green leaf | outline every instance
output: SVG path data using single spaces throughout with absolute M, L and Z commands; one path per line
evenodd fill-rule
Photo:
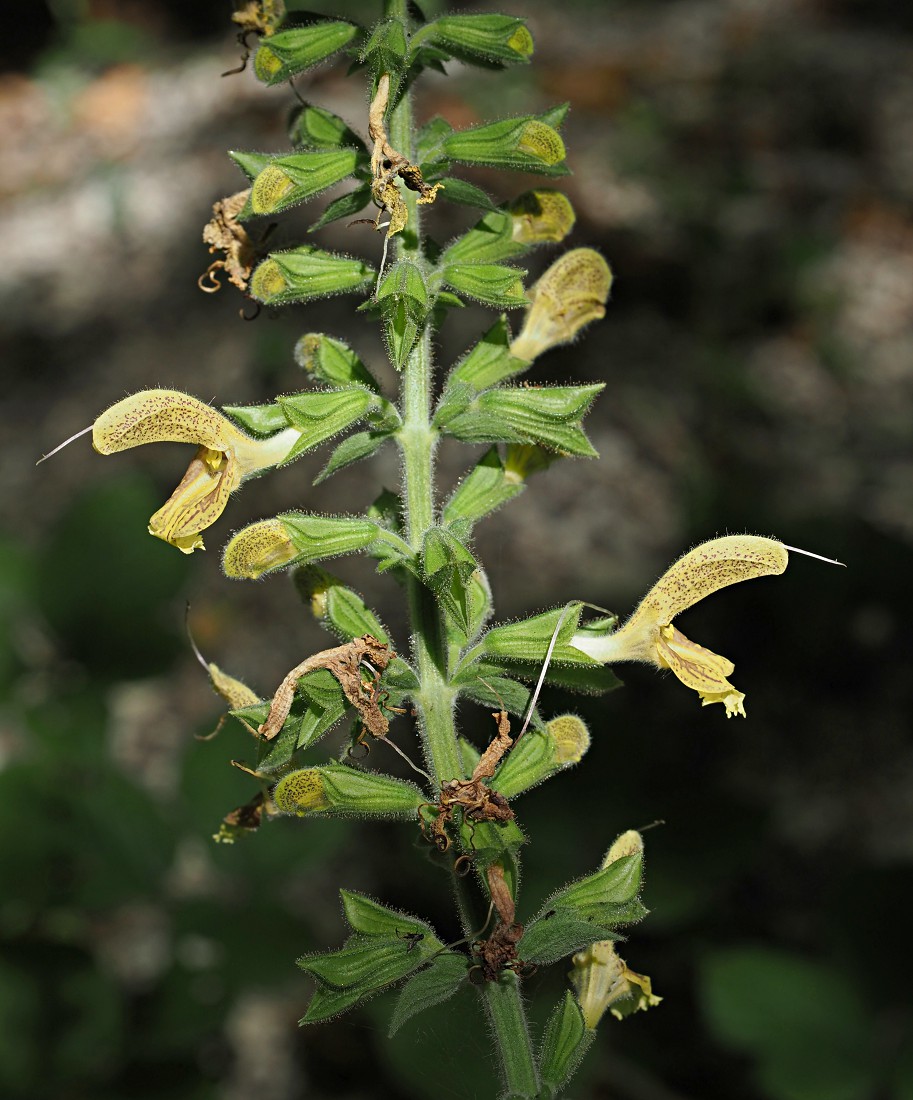
M 364 288 L 373 281 L 374 270 L 364 261 L 323 251 L 313 246 L 301 246 L 288 251 L 272 253 L 255 268 L 250 283 L 251 296 L 266 305 L 278 305 L 298 301 L 305 301 Z
M 571 991 L 566 991 L 563 999 L 555 1008 L 548 1020 L 543 1037 L 539 1061 L 540 1073 L 543 1083 L 557 1093 L 573 1075 L 595 1036 L 595 1032 L 586 1028 L 581 1012 Z
M 419 164 L 424 167 L 427 161 L 436 155 L 445 139 L 454 132 L 451 124 L 439 116 L 431 118 L 419 131 L 416 140 L 416 156 Z
M 467 636 L 470 632 L 473 617 L 468 591 L 469 579 L 479 568 L 472 554 L 448 529 L 435 527 L 428 530 L 423 544 L 422 563 L 423 581 L 434 593 L 445 612 Z
M 475 346 L 457 363 L 450 376 L 449 385 L 465 385 L 477 392 L 489 389 L 502 381 L 527 369 L 531 363 L 514 357 L 510 354 L 510 333 L 506 317 L 502 315 Z
M 459 748 L 464 770 L 467 775 L 471 775 L 479 762 L 481 755 L 478 749 L 463 737 L 459 737 Z
M 436 957 L 427 968 L 410 978 L 402 988 L 392 1015 L 388 1033 L 391 1037 L 412 1017 L 451 998 L 467 979 L 467 961 L 464 955 L 447 952 Z
M 377 395 L 363 388 L 354 386 L 343 389 L 299 394 L 292 397 L 279 397 L 279 403 L 289 424 L 301 430 L 302 434 L 283 461 L 285 465 L 302 453 L 312 450 L 366 415 L 368 411 L 377 406 L 379 401 Z
M 460 826 L 460 840 L 463 851 L 471 856 L 477 868 L 481 869 L 496 861 L 505 863 L 505 870 L 509 870 L 512 866 L 512 857 L 519 847 L 526 843 L 527 839 L 515 821 L 499 822 L 473 822 L 464 818 Z
M 367 517 L 378 523 L 378 527 L 388 532 L 395 538 L 402 538 L 402 503 L 399 496 L 386 488 L 372 504 L 367 511 Z M 412 563 L 404 561 L 402 553 L 394 546 L 382 541 L 377 541 L 368 552 L 378 560 L 377 572 L 384 572 L 390 569 L 396 569 L 398 577 L 402 580 L 402 574 L 398 567 L 404 565 L 412 573 Z
M 354 351 L 341 341 L 323 334 L 307 333 L 296 342 L 294 354 L 297 364 L 314 377 L 336 386 L 358 385 L 376 392 L 380 392 L 378 383 Z
M 523 19 L 499 14 L 445 15 L 422 28 L 412 37 L 412 50 L 430 44 L 444 51 L 450 56 L 468 63 L 488 68 L 502 68 L 508 64 L 528 64 L 533 51 L 533 40 Z
M 270 404 L 255 406 L 223 406 L 222 411 L 241 425 L 244 429 L 260 436 L 265 436 L 288 427 L 289 423 L 279 404 Z
M 312 233 L 341 218 L 351 218 L 362 211 L 371 201 L 371 195 L 369 186 L 363 186 L 336 198 L 328 204 L 321 216 L 308 228 L 308 232 Z
M 484 263 L 450 263 L 445 266 L 443 276 L 445 283 L 458 292 L 469 296 L 485 304 L 500 308 L 517 308 L 529 304 L 521 281 L 527 271 L 500 265 Z
M 401 20 L 396 17 L 382 21 L 375 27 L 361 53 L 361 59 L 371 70 L 376 81 L 386 72 L 391 76 L 391 99 L 393 89 L 397 86 L 403 72 L 408 67 L 406 62 L 407 48 L 406 32 Z
M 454 401 L 438 409 L 434 424 L 447 434 L 468 442 L 494 442 L 501 441 L 539 444 L 560 454 L 593 457 L 597 454 L 580 426 L 580 420 L 604 385 L 493 389 L 479 394 L 459 412 Z
M 352 174 L 359 163 L 364 161 L 364 154 L 352 149 L 335 149 L 302 152 L 270 158 L 253 179 L 249 198 L 240 216 L 241 220 L 252 215 L 276 214 L 313 197 Z M 243 170 L 250 162 L 248 157 L 232 155 Z
M 495 665 L 479 661 L 468 665 L 455 674 L 451 681 L 452 685 L 459 687 L 461 694 L 490 709 L 499 709 L 503 706 L 509 713 L 519 717 L 524 717 L 531 698 L 530 689 L 514 680 L 502 669 Z M 533 726 L 542 725 L 538 715 L 534 715 Z
M 427 937 L 434 941 L 435 946 L 440 946 L 440 941 L 435 938 L 432 927 L 424 921 L 381 904 L 365 895 L 342 889 L 340 893 L 345 916 L 353 931 L 374 937 L 382 937 L 415 938 L 417 943 Z
M 494 167 L 509 168 L 551 176 L 568 175 L 568 169 L 564 166 L 565 150 L 561 137 L 553 127 L 535 115 L 518 118 L 509 118 L 452 133 L 444 137 L 440 147 L 443 155 L 461 163 L 489 165 Z
M 326 465 L 315 478 L 313 484 L 318 485 L 340 470 L 354 463 L 372 456 L 392 437 L 393 433 L 389 431 L 371 431 L 358 433 L 349 437 L 336 447 Z
M 513 240 L 513 218 L 507 210 L 499 208 L 490 212 L 475 226 L 460 237 L 443 252 L 442 261 L 445 265 L 465 263 L 495 263 L 524 253 L 528 247 Z
M 489 196 L 480 188 L 460 178 L 446 176 L 441 178 L 442 190 L 447 201 L 488 211 L 497 210 L 497 206 Z
M 622 686 L 622 682 L 608 665 L 573 666 L 552 661 L 546 672 L 545 683 L 583 694 L 600 695 L 605 694 Z M 537 682 L 542 670 L 541 662 L 511 662 L 511 674 L 522 680 Z
M 296 145 L 306 148 L 323 148 L 349 146 L 367 154 L 367 150 L 360 136 L 354 132 L 342 118 L 325 108 L 309 104 L 304 104 L 293 110 L 289 120 L 289 138 Z
M 492 628 L 483 637 L 480 644 L 482 653 L 502 659 L 542 663 L 558 627 L 557 639 L 551 657 L 551 661 L 593 666 L 599 664 L 569 644 L 575 632 L 583 607 L 582 603 L 575 602 L 569 605 L 569 609 L 559 608 L 539 614 L 530 618 Z
M 570 909 L 584 918 L 609 925 L 622 922 L 616 918 L 609 920 L 615 909 L 636 900 L 641 885 L 643 860 L 642 851 L 632 855 L 622 857 L 594 873 L 577 880 L 550 897 L 547 904 L 552 909 Z
M 345 642 L 369 634 L 384 643 L 389 643 L 389 636 L 380 621 L 354 590 L 345 586 L 339 578 L 316 565 L 295 568 L 294 579 L 296 588 L 304 601 L 310 604 L 313 614 Z
M 457 487 L 444 507 L 443 516 L 445 523 L 451 524 L 457 521 L 464 521 L 471 525 L 516 496 L 524 490 L 526 484 L 521 480 L 507 475 L 497 447 L 491 447 Z
M 303 513 L 284 513 L 279 517 L 293 545 L 300 555 L 296 563 L 303 564 L 363 550 L 376 540 L 380 532 L 379 525 L 361 517 L 341 516 L 325 516 Z
M 229 155 L 241 169 L 251 181 L 271 162 L 272 155 L 253 152 L 229 151 Z
M 359 32 L 359 28 L 351 23 L 339 21 L 321 21 L 304 26 L 299 26 L 277 32 L 261 42 L 254 59 L 254 71 L 260 81 L 270 86 L 282 83 L 322 61 L 348 44 Z
M 396 262 L 384 277 L 377 291 L 376 300 L 383 318 L 385 340 L 392 362 L 398 370 L 402 369 L 424 326 L 429 314 L 430 298 L 423 276 L 415 265 L 406 261 Z
M 619 938 L 610 928 L 585 919 L 572 911 L 564 909 L 554 909 L 530 923 L 526 929 L 518 950 L 524 961 L 544 966 L 552 964 L 595 942 L 603 940 L 615 940 Z

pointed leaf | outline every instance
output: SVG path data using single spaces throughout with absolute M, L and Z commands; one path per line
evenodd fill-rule
M 615 940 L 619 938 L 610 928 L 584 919 L 571 910 L 554 909 L 551 914 L 530 923 L 517 950 L 524 961 L 543 966 L 552 964 L 600 940 Z
M 371 202 L 370 187 L 364 186 L 340 196 L 329 203 L 319 218 L 308 228 L 308 232 L 312 233 L 337 220 L 344 218 L 352 218 L 363 210 Z
M 288 427 L 289 423 L 279 404 L 269 404 L 254 406 L 223 406 L 223 411 L 248 431 L 258 435 L 268 435 Z
M 388 1033 L 391 1037 L 412 1017 L 451 998 L 467 979 L 467 962 L 465 956 L 448 952 L 435 957 L 429 966 L 409 979 L 402 989 L 392 1015 Z
M 370 410 L 378 405 L 379 397 L 368 390 L 355 386 L 344 389 L 299 394 L 293 397 L 279 397 L 279 403 L 289 424 L 301 430 L 302 434 L 283 461 L 283 465 L 290 462 L 299 455 L 315 448 L 363 417 Z
M 296 344 L 294 354 L 297 363 L 312 376 L 336 386 L 357 385 L 379 393 L 379 385 L 360 359 L 345 343 L 324 334 L 308 333 L 300 338 Z
M 377 432 L 363 432 L 350 436 L 336 447 L 327 463 L 314 480 L 315 485 L 322 483 L 339 470 L 373 455 L 392 437 L 393 433 L 389 431 L 379 431 Z
M 573 1075 L 595 1036 L 595 1031 L 586 1028 L 582 1014 L 572 993 L 566 990 L 563 1000 L 558 1004 L 548 1020 L 543 1037 L 539 1062 L 541 1079 L 556 1095 Z

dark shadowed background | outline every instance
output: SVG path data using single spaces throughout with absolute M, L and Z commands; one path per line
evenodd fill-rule
M 696 542 L 725 532 L 758 532 L 847 562 L 846 570 L 794 556 L 785 575 L 735 587 L 687 613 L 687 635 L 734 659 L 750 717 L 735 722 L 648 667 L 622 668 L 626 687 L 602 700 L 546 695 L 548 714 L 572 708 L 589 721 L 594 745 L 580 767 L 526 796 L 516 807 L 528 836 L 521 916 L 559 884 L 593 869 L 617 832 L 646 825 L 648 917 L 621 952 L 665 1000 L 655 1011 L 604 1024 L 572 1097 L 608 1100 L 894 1100 L 913 1099 L 913 1021 L 908 1001 L 913 764 L 910 738 L 913 475 L 913 7 L 898 0 L 644 0 L 607 3 L 506 3 L 528 19 L 538 45 L 533 67 L 501 76 L 460 69 L 422 83 L 417 110 L 462 124 L 572 101 L 565 134 L 578 224 L 569 243 L 599 246 L 617 274 L 609 315 L 578 344 L 543 356 L 530 378 L 609 382 L 587 424 L 601 460 L 559 463 L 477 531 L 501 619 L 581 598 L 626 613 L 668 562 Z M 491 1098 L 486 1032 L 472 995 L 421 1016 L 388 1043 L 389 995 L 333 1024 L 297 1029 L 310 989 L 293 959 L 344 938 L 337 889 L 345 885 L 425 916 L 456 937 L 447 885 L 408 826 L 281 821 L 230 847 L 211 842 L 222 815 L 254 792 L 228 759 L 253 755 L 240 726 L 201 744 L 221 710 L 183 635 L 185 601 L 201 651 L 265 696 L 304 655 L 329 644 L 282 576 L 243 586 L 220 576 L 218 547 L 245 522 L 291 508 L 359 510 L 399 477 L 392 452 L 312 489 L 318 454 L 246 487 L 189 560 L 144 532 L 188 461 L 188 450 L 164 446 L 101 459 L 84 438 L 36 470 L 34 460 L 128 392 L 157 385 L 186 389 L 213 403 L 253 403 L 300 386 L 291 348 L 303 330 L 343 336 L 390 382 L 375 329 L 342 298 L 244 322 L 235 290 L 205 297 L 194 284 L 210 260 L 199 236 L 214 200 L 244 185 L 226 149 L 284 150 L 289 88 L 262 89 L 250 73 L 219 79 L 237 60 L 227 0 L 51 0 L 16 6 L 0 41 L 0 211 L 4 453 L 0 476 L 0 1094 L 13 1100 Z M 366 130 L 364 87 L 337 62 L 297 81 L 301 94 Z M 335 570 L 364 593 L 405 645 L 397 588 L 362 562 L 344 560 Z M 478 337 L 492 314 L 473 306 L 449 320 L 438 341 L 445 365 Z M 562 993 L 564 966 L 533 976 L 527 987 L 539 1022 Z M 380 238 L 336 223 L 317 242 L 378 258 Z M 438 201 L 426 224 L 443 241 L 470 223 L 470 211 Z M 296 242 L 324 199 L 283 219 L 275 242 Z M 537 181 L 481 172 L 474 179 L 505 198 Z M 466 447 L 442 447 L 441 480 L 454 482 L 469 461 Z M 491 719 L 466 709 L 466 731 L 484 742 Z M 322 10 L 374 19 L 373 6 L 352 2 Z

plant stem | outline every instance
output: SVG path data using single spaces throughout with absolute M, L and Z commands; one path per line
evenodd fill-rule
M 453 720 L 453 709 L 456 693 L 448 683 L 440 615 L 431 594 L 418 579 L 410 576 L 407 583 L 413 650 L 421 687 L 414 701 L 421 717 L 420 726 L 426 755 L 437 783 L 464 775 Z M 433 365 L 430 332 L 426 329 L 405 363 L 402 382 L 402 426 L 397 436 L 403 459 L 403 491 L 407 540 L 417 554 L 421 552 L 425 534 L 434 525 L 434 457 L 437 435 L 431 424 Z M 414 192 L 406 191 L 408 218 L 406 229 L 395 238 L 397 259 L 408 259 L 424 267 L 419 210 Z M 391 144 L 411 161 L 413 154 L 411 96 L 407 89 L 391 114 L 389 125 Z M 386 15 L 406 18 L 406 0 L 387 0 Z
M 420 728 L 427 757 L 436 781 L 465 777 L 454 724 L 455 690 L 448 684 L 446 654 L 440 611 L 428 589 L 417 578 L 409 576 L 407 584 L 414 656 L 421 687 L 413 700 L 420 714 Z M 398 435 L 403 461 L 403 494 L 405 509 L 406 537 L 415 553 L 420 553 L 426 533 L 435 523 L 435 491 L 434 466 L 437 435 L 431 424 L 433 369 L 430 332 L 427 327 L 405 363 L 402 384 L 403 425 Z M 533 1097 L 539 1093 L 539 1081 L 517 975 L 506 970 L 496 982 L 489 982 L 480 990 L 493 1030 L 507 1094 Z M 408 218 L 406 229 L 396 237 L 396 256 L 425 268 L 419 209 L 414 192 L 406 191 Z M 411 93 L 407 88 L 390 116 L 389 129 L 392 146 L 414 164 Z M 473 935 L 471 910 L 461 881 L 455 881 L 456 896 L 465 935 Z M 384 0 L 385 15 L 408 21 L 406 0 Z
M 506 970 L 500 976 L 499 981 L 486 983 L 482 991 L 484 1002 L 498 1046 L 507 1096 L 535 1097 L 539 1094 L 540 1084 L 517 976 L 512 971 Z

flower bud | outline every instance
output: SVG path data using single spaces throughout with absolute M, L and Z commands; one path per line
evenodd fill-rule
M 627 830 L 618 837 L 612 844 L 603 861 L 602 865 L 603 869 L 622 858 L 642 853 L 644 849 L 643 836 L 637 830 Z
M 576 715 L 566 714 L 551 720 L 544 731 L 529 729 L 519 740 L 501 765 L 490 785 L 509 800 L 535 786 L 556 773 L 578 762 L 589 747 L 590 737 L 585 723 Z
M 325 785 L 320 769 L 310 768 L 292 772 L 279 781 L 273 792 L 273 800 L 280 812 L 303 816 L 330 808 L 331 803 L 326 793 Z
M 507 448 L 506 456 L 504 462 L 504 476 L 506 481 L 516 484 L 523 484 L 533 474 L 547 469 L 557 459 L 554 454 L 535 444 L 510 444 Z
M 520 133 L 517 147 L 518 151 L 532 157 L 546 165 L 552 166 L 564 160 L 566 155 L 565 146 L 559 134 L 553 128 L 542 122 L 534 119 L 526 123 Z
M 617 954 L 612 941 L 599 941 L 573 956 L 573 971 L 569 974 L 587 1029 L 594 1029 L 608 1008 L 618 1020 L 638 1010 L 645 1010 L 660 1003 L 663 999 L 653 994 L 650 978 L 631 971 Z
M 562 767 L 578 763 L 590 746 L 590 736 L 586 725 L 577 715 L 567 714 L 551 720 L 548 724 L 549 735 L 553 742 L 556 763 Z
M 532 301 L 521 332 L 511 345 L 511 355 L 531 361 L 552 347 L 570 342 L 585 325 L 604 316 L 606 302 L 612 282 L 612 271 L 600 254 L 591 249 L 581 248 L 566 253 L 547 270 L 528 293 Z
M 223 570 L 228 577 L 238 579 L 255 579 L 267 572 L 288 565 L 299 556 L 299 552 L 291 540 L 284 524 L 277 517 L 252 524 L 238 532 L 227 543 L 223 556 Z
M 251 689 L 241 681 L 224 672 L 214 663 L 207 663 L 207 669 L 213 689 L 228 703 L 230 710 L 239 710 L 260 703 L 260 697 Z
M 373 269 L 362 261 L 351 257 L 335 255 L 312 246 L 301 246 L 295 249 L 270 254 L 255 270 L 250 280 L 250 294 L 265 305 L 278 305 L 296 301 L 304 301 L 359 289 L 373 278 Z
M 338 816 L 407 817 L 415 813 L 424 800 L 424 794 L 415 785 L 392 777 L 339 764 L 332 764 L 321 767 L 305 769 L 293 772 L 281 779 L 273 791 L 273 800 L 280 811 L 303 816 L 319 813 L 328 813 Z
M 509 204 L 508 211 L 511 215 L 513 240 L 524 245 L 561 241 L 570 233 L 576 219 L 572 205 L 565 195 L 559 191 L 542 189 L 524 193 Z
M 269 35 L 267 42 L 261 42 L 254 59 L 254 71 L 259 80 L 268 85 L 274 85 L 286 81 L 328 57 L 346 45 L 358 33 L 359 27 L 347 22 L 323 20 L 291 28 Z
M 567 174 L 567 170 L 563 163 L 565 156 L 564 144 L 556 129 L 540 118 L 526 116 L 519 118 L 508 118 L 448 134 L 441 143 L 441 151 L 445 157 L 465 164 L 482 164 L 539 173 L 553 176 Z

